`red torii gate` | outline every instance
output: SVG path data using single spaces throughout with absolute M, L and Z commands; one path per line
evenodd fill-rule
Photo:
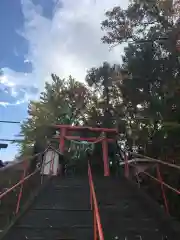
M 78 131 L 85 130 L 93 132 L 96 132 L 105 133 L 106 136 L 106 133 L 117 133 L 117 129 L 113 128 L 112 129 L 104 128 L 97 128 L 80 126 L 62 125 L 55 125 L 54 127 L 59 130 L 60 130 L 59 143 L 59 147 L 61 152 L 63 153 L 65 144 L 64 143 L 65 139 L 70 140 L 75 140 L 92 142 L 96 143 L 98 142 L 102 142 L 103 157 L 104 169 L 104 176 L 108 176 L 110 175 L 108 159 L 108 142 L 112 142 L 116 139 L 111 139 L 104 136 L 101 138 L 92 137 L 88 137 L 70 136 L 66 135 L 71 131 Z

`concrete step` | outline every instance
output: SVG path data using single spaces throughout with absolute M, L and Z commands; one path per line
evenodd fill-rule
M 105 239 L 141 239 L 146 240 L 155 239 L 153 240 L 168 239 L 173 240 L 175 239 L 173 234 L 162 227 L 162 225 L 151 212 L 151 209 L 145 208 L 145 204 L 141 204 L 144 200 L 138 194 L 138 188 L 136 189 L 130 186 L 129 182 L 125 179 L 116 180 L 111 178 L 107 178 L 101 179 L 95 178 L 94 182 L 95 184 L 95 189 L 98 201 L 101 219 L 105 237 Z
M 57 228 L 35 228 L 26 227 L 22 228 L 17 228 L 13 230 L 13 232 L 3 239 L 6 240 L 32 240 L 66 240 L 84 240 L 84 239 L 88 240 L 92 240 L 93 238 L 93 231 L 92 227 L 73 227 L 69 228 L 65 227 Z
M 25 239 L 38 240 L 42 239 L 47 240 L 60 239 L 58 240 L 67 239 L 75 239 L 79 240 L 84 239 L 93 239 L 93 230 L 92 213 L 90 209 L 89 192 L 89 188 L 87 179 L 77 179 L 69 178 L 65 179 L 57 178 L 53 178 L 41 192 L 35 200 L 31 207 L 16 223 L 13 227 L 3 239 L 8 240 L 16 239 L 18 240 Z

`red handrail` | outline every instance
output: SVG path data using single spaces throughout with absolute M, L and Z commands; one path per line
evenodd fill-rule
M 25 179 L 21 180 L 10 188 L 6 190 L 6 191 L 1 194 L 0 195 L 0 200 L 6 195 L 10 192 L 12 191 L 20 185 L 27 180 L 32 176 L 38 172 L 39 170 L 40 169 L 37 170 L 24 178 Z
M 17 202 L 16 209 L 15 213 L 17 214 L 19 212 L 21 197 L 22 199 L 22 195 L 24 183 L 26 181 L 38 172 L 39 172 L 41 168 L 37 169 L 33 172 L 30 174 L 26 176 L 27 170 L 27 160 L 24 160 L 24 163 L 23 172 L 21 180 L 14 185 L 10 188 L 8 189 L 4 192 L 0 194 L 0 200 L 2 200 L 7 194 L 11 192 L 19 186 L 21 185 L 20 192 L 19 190 L 18 198 Z M 50 161 L 47 162 L 44 166 L 50 163 L 50 162 L 54 162 L 54 157 L 52 157 Z M 41 155 L 46 152 L 48 148 L 42 153 L 41 153 L 34 155 L 34 157 Z M 12 167 L 16 165 L 19 164 L 17 163 L 14 165 L 12 165 Z M 29 158 L 31 159 L 33 158 L 33 156 L 31 157 Z M 22 163 L 23 161 L 19 162 Z
M 142 173 L 148 176 L 152 179 L 161 184 L 162 182 L 162 185 L 166 187 L 179 195 L 180 195 L 180 191 L 174 188 L 168 184 L 163 181 L 162 181 L 159 179 L 153 176 L 145 171 L 142 171 Z
M 22 197 L 23 187 L 25 181 L 25 177 L 27 168 L 27 161 L 25 161 L 24 164 L 24 169 L 22 177 L 22 181 L 20 191 L 18 195 L 18 199 L 16 209 L 16 215 L 19 211 L 20 203 Z M 43 169 L 44 169 L 44 165 L 45 166 L 50 163 L 51 163 L 50 170 L 51 172 L 52 168 L 52 167 L 54 164 L 55 153 L 54 155 L 52 151 L 52 157 L 50 161 L 49 161 L 43 165 Z M 43 176 L 41 179 L 41 185 L 43 181 Z M 39 171 L 41 170 L 39 168 L 38 171 L 35 171 L 35 173 Z
M 157 159 L 146 156 L 138 153 L 127 151 L 126 152 L 131 154 L 132 156 L 137 157 L 143 158 L 147 160 L 149 161 L 147 162 L 158 163 L 169 167 L 180 170 L 180 165 L 178 165 L 170 163 Z
M 99 237 L 100 240 L 104 240 L 104 237 L 101 221 L 98 207 L 96 195 L 95 191 L 94 186 L 92 175 L 91 168 L 89 162 L 88 163 L 88 175 L 89 179 L 90 193 L 90 199 L 91 209 L 93 210 L 94 230 L 94 240 L 97 240 L 97 232 Z
M 143 157 L 149 160 L 152 160 L 152 163 L 155 163 L 156 169 L 157 177 L 153 176 L 149 173 L 145 171 L 141 171 L 140 173 L 142 173 L 155 181 L 160 184 L 161 188 L 162 197 L 164 202 L 165 209 L 167 214 L 169 214 L 169 209 L 168 202 L 165 191 L 164 187 L 167 187 L 165 188 L 169 189 L 179 195 L 180 195 L 180 190 L 177 189 L 171 186 L 165 182 L 164 182 L 160 171 L 159 164 L 173 168 L 179 170 L 180 168 L 180 166 L 174 164 L 170 164 L 157 159 L 152 158 L 141 155 L 142 154 L 130 153 L 135 156 Z M 125 158 L 125 177 L 130 177 L 127 174 L 127 168 L 129 172 L 129 166 L 134 167 L 136 166 L 131 163 L 129 163 L 127 158 Z M 138 172 L 137 176 L 139 174 Z M 149 161 L 148 162 L 149 164 Z
M 21 198 L 22 196 L 24 179 L 26 175 L 27 167 L 27 162 L 25 159 L 24 164 L 24 169 L 22 177 L 22 181 L 20 191 L 18 197 L 18 199 L 16 209 L 16 215 L 19 211 Z

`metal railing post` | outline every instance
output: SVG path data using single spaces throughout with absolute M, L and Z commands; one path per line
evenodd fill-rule
M 91 189 L 92 197 L 92 202 L 93 206 L 92 208 L 93 214 L 93 218 L 94 234 L 94 240 L 97 240 L 99 236 L 99 238 L 100 240 L 104 240 L 104 236 L 102 228 L 100 216 L 99 212 L 98 207 L 96 196 L 94 188 L 94 185 L 92 177 L 91 168 L 89 162 L 88 163 L 88 170 L 89 184 Z
M 23 169 L 22 180 L 21 178 L 22 182 L 20 188 L 19 195 L 18 193 L 18 198 L 16 208 L 16 212 L 14 213 L 18 214 L 20 207 L 20 203 L 22 196 L 23 191 L 24 181 L 26 175 L 27 169 L 27 162 L 25 159 L 23 166 L 24 164 L 24 171 Z
M 157 176 L 161 186 L 161 190 L 164 203 L 165 209 L 167 214 L 169 214 L 169 209 L 167 200 L 164 187 L 163 182 L 163 181 L 160 171 L 160 170 L 158 163 L 156 168 L 157 172 Z

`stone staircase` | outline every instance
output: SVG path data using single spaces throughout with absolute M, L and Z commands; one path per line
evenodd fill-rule
M 29 209 L 16 223 L 3 239 L 6 240 L 23 240 L 27 239 L 32 240 L 54 240 L 52 239 L 63 240 L 86 239 L 88 240 L 93 239 L 92 218 L 92 214 L 90 209 L 89 198 L 88 178 L 77 179 L 73 178 L 61 179 L 55 178 L 50 180 L 46 187 L 42 190 Z
M 93 240 L 93 216 L 90 209 L 88 177 L 60 178 L 56 177 L 51 179 L 35 199 L 29 208 L 10 229 L 2 240 L 23 240 L 27 239 L 32 240 Z M 105 239 L 109 240 L 113 239 L 128 240 L 166 240 L 164 239 L 175 240 L 180 239 L 174 229 L 171 219 L 167 218 L 160 209 L 158 205 L 154 204 L 150 199 L 135 186 L 122 177 L 119 179 L 114 179 L 110 177 L 94 177 L 94 181 L 95 189 L 99 206 L 100 215 Z
M 159 205 L 155 203 L 135 185 L 126 179 L 122 177 L 119 179 L 115 179 L 111 178 L 95 178 L 94 183 L 96 187 L 96 191 L 102 223 L 103 228 L 105 237 L 108 240 L 112 239 L 137 240 L 163 240 L 167 239 L 171 240 L 180 239 L 178 234 L 175 229 L 173 229 L 172 221 L 161 211 Z

